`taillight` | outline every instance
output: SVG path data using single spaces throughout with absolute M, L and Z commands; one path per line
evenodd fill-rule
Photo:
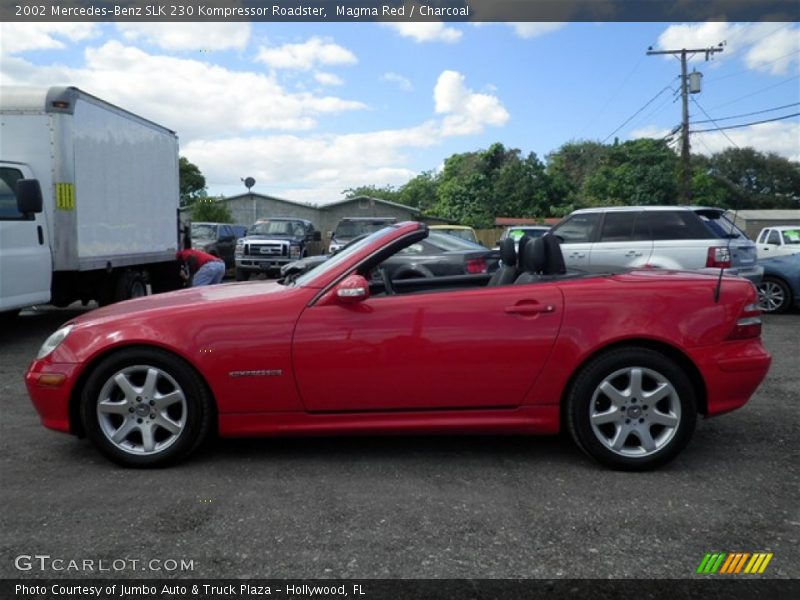
M 479 274 L 487 272 L 487 264 L 485 258 L 472 258 L 466 260 L 466 272 L 470 274 Z
M 706 267 L 715 268 L 730 268 L 731 264 L 731 255 L 729 247 L 708 247 Z
M 760 336 L 762 328 L 761 311 L 757 303 L 745 305 L 738 318 L 735 326 L 728 336 L 727 340 L 734 340 L 756 338 Z

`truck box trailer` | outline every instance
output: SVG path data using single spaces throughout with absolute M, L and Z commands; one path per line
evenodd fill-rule
M 30 88 L 3 86 L 0 92 L 0 312 L 13 313 L 26 306 L 47 303 L 64 306 L 77 300 L 107 303 L 146 294 L 148 284 L 154 292 L 180 287 L 175 255 L 179 245 L 178 207 L 179 197 L 178 139 L 174 132 L 73 87 Z M 38 181 L 43 203 L 39 212 L 20 212 L 18 181 L 25 194 L 31 194 L 30 180 Z

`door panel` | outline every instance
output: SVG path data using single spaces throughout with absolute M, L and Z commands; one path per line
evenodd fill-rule
M 557 335 L 562 316 L 563 302 L 561 292 L 553 282 L 444 292 L 375 297 L 354 305 L 334 304 L 311 306 L 301 315 L 294 334 L 293 349 L 294 369 L 304 404 L 309 411 L 417 410 L 516 406 L 520 404 L 545 362 Z

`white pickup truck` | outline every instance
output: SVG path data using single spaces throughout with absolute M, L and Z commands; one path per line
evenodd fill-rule
M 788 226 L 779 226 L 763 228 L 757 237 L 757 254 L 759 259 L 770 258 L 800 253 L 800 225 L 790 225 Z

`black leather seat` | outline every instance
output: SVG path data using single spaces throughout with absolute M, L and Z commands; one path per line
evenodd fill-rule
M 536 239 L 525 247 L 520 260 L 522 273 L 515 279 L 515 284 L 531 283 L 561 275 L 567 272 L 560 245 L 556 237 L 549 234 Z
M 513 283 L 518 275 L 516 245 L 514 239 L 508 238 L 500 242 L 500 250 L 501 264 L 489 280 L 488 286 L 505 285 Z

